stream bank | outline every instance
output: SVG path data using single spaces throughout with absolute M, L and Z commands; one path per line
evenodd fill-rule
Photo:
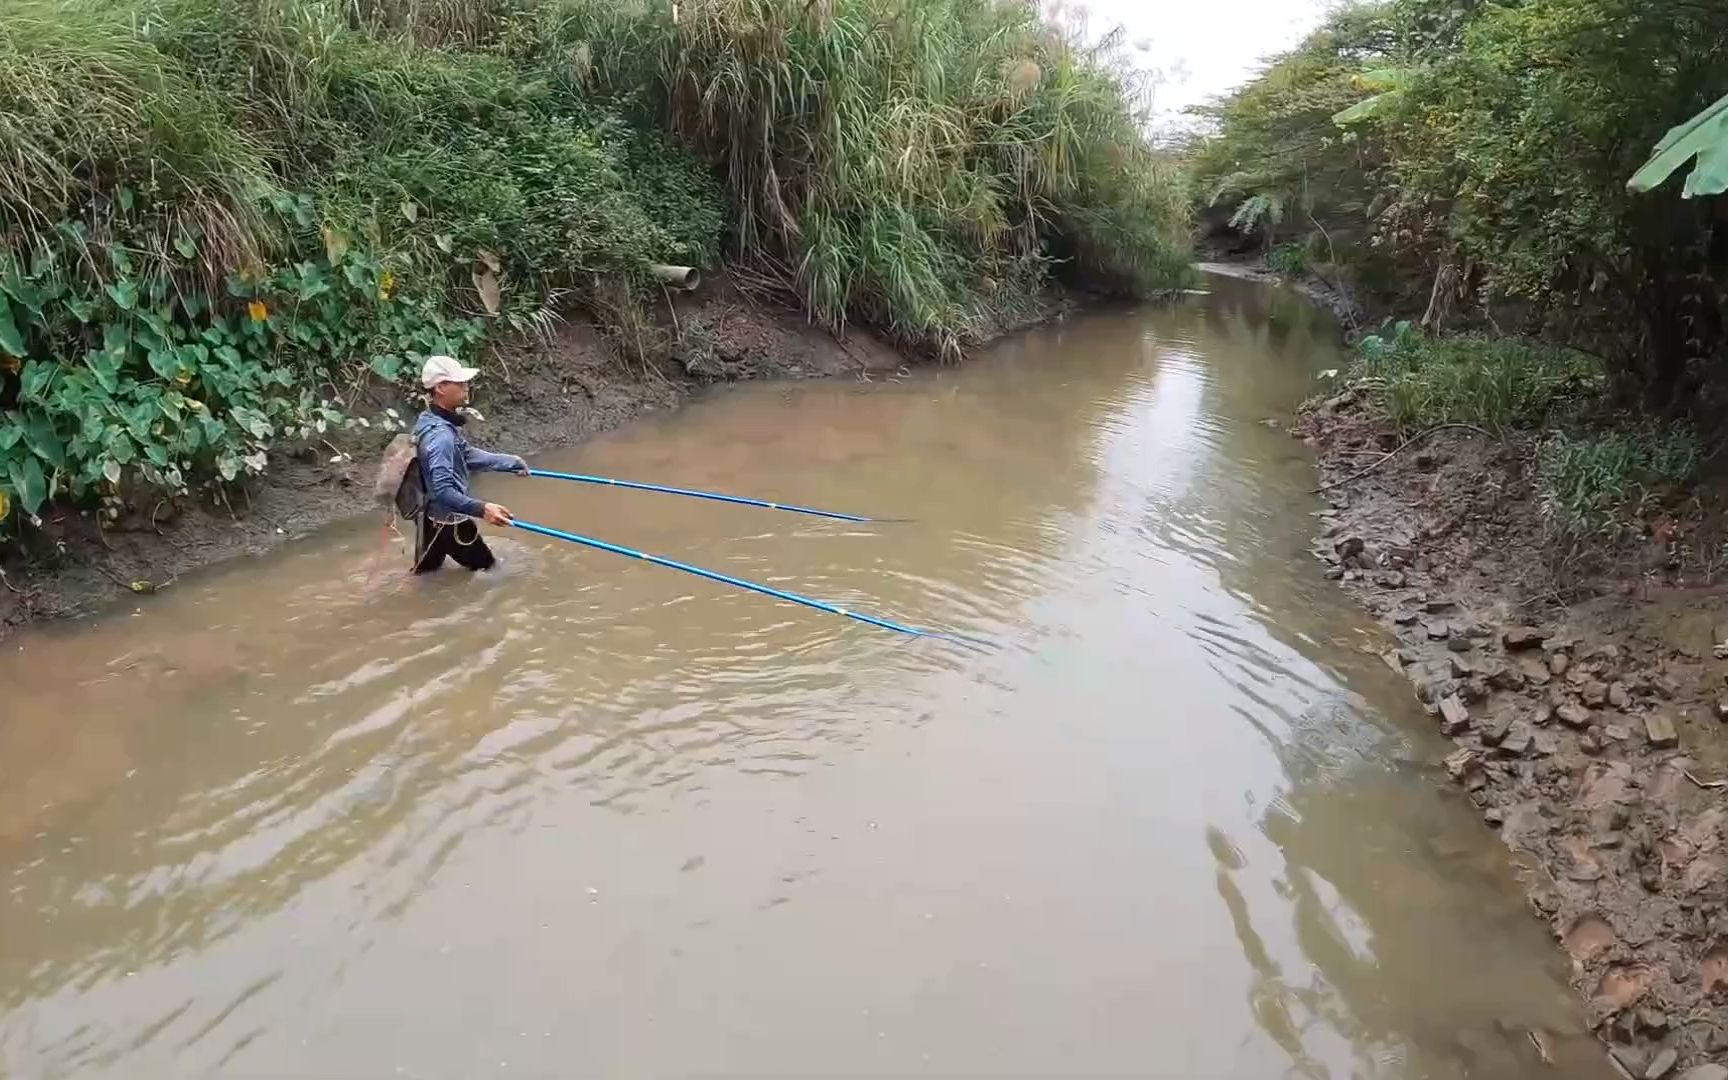
M 700 363 L 638 363 L 624 358 L 590 321 L 566 321 L 546 337 L 492 349 L 482 360 L 475 405 L 482 416 L 469 431 L 478 445 L 527 455 L 566 447 L 656 410 L 672 408 L 717 384 L 770 379 L 873 378 L 918 362 L 863 328 L 852 328 L 843 340 L 814 325 L 800 310 L 746 296 L 722 276 L 677 302 L 675 317 L 683 328 L 699 324 L 705 348 Z M 330 436 L 332 442 L 273 457 L 268 472 L 216 502 L 184 499 L 130 515 L 103 530 L 88 513 L 61 504 L 46 512 L 29 559 L 0 567 L 0 639 L 32 622 L 88 615 L 136 594 L 153 594 L 193 571 L 231 558 L 257 556 L 337 521 L 379 511 L 371 493 L 378 454 L 393 432 L 378 429 Z M 1074 298 L 1051 291 L 1027 306 L 1022 322 L 991 328 L 998 336 L 1034 325 L 1070 308 Z M 355 414 L 369 415 L 393 406 L 410 424 L 417 407 L 391 388 L 373 387 Z
M 1408 447 L 1365 395 L 1348 390 L 1306 407 L 1291 430 L 1319 451 L 1326 508 L 1315 550 L 1333 578 L 1382 621 L 1385 663 L 1408 678 L 1437 725 L 1458 747 L 1443 764 L 1511 851 L 1534 913 L 1545 920 L 1572 960 L 1572 985 L 1587 1003 L 1589 1021 L 1627 1076 L 1722 1080 L 1728 1053 L 1728 821 L 1727 697 L 1728 658 L 1721 588 L 1675 581 L 1659 548 L 1585 584 L 1561 581 L 1545 542 L 1526 446 L 1455 427 Z

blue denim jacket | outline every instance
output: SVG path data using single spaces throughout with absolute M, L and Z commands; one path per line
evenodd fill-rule
M 525 472 L 527 467 L 521 458 L 511 455 L 491 453 L 469 446 L 456 423 L 437 411 L 428 408 L 417 419 L 414 430 L 422 481 L 427 497 L 426 512 L 433 521 L 450 522 L 461 516 L 482 517 L 485 504 L 469 495 L 469 472 Z

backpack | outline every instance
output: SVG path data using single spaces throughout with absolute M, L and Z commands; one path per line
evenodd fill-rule
M 418 441 L 411 434 L 397 434 L 385 448 L 375 483 L 374 497 L 380 506 L 393 511 L 408 521 L 416 521 L 425 510 L 426 496 L 421 470 L 418 466 Z

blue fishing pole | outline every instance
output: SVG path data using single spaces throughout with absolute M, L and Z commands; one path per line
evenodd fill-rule
M 919 629 L 859 612 L 849 610 L 817 600 L 710 570 L 581 535 L 519 520 L 512 520 L 510 525 L 527 531 L 685 572 L 713 581 L 732 586 L 910 636 L 941 639 L 964 644 L 977 644 L 949 634 Z
M 906 519 L 876 518 L 829 511 L 720 493 L 623 480 L 605 477 L 532 469 L 530 476 L 683 496 L 789 512 L 855 523 L 902 522 Z

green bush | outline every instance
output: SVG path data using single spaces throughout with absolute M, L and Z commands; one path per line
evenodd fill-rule
M 1599 397 L 1607 383 L 1599 362 L 1585 354 L 1518 340 L 1463 337 L 1431 339 L 1420 336 L 1408 323 L 1400 323 L 1379 334 L 1365 337 L 1359 347 L 1362 366 L 1395 422 L 1406 427 L 1455 422 L 1475 424 L 1499 433 L 1515 428 L 1542 426 L 1566 408 Z
M 1273 248 L 1267 255 L 1267 265 L 1273 272 L 1288 276 L 1299 276 L 1305 273 L 1309 266 L 1309 256 L 1305 243 L 1286 243 Z
M 1616 532 L 1641 516 L 1648 506 L 1695 482 L 1705 454 L 1695 431 L 1679 424 L 1650 424 L 1637 429 L 1582 436 L 1555 433 L 1544 441 L 1537 454 L 1537 475 L 1543 514 L 1555 531 L 1570 538 Z
M 448 0 L 430 5 L 283 0 L 17 0 L 0 11 L 0 525 L 12 529 L 57 495 L 104 502 L 111 513 L 129 498 L 186 493 L 263 471 L 269 450 L 353 423 L 335 403 L 365 378 L 406 379 L 430 352 L 474 353 L 492 329 L 541 323 L 556 296 L 584 297 L 600 279 L 641 280 L 650 261 L 712 263 L 721 239 L 725 201 L 699 160 L 577 92 L 507 41 L 524 5 L 494 0 Z

